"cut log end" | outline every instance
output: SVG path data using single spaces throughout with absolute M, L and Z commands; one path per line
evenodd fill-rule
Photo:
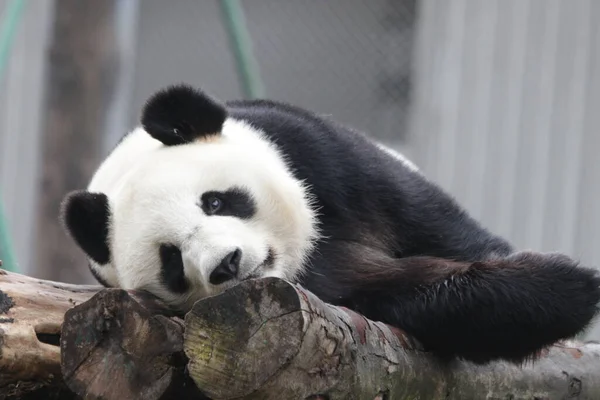
M 193 384 L 186 384 L 184 370 L 186 362 L 183 352 L 183 328 L 182 321 L 153 313 L 148 309 L 156 309 L 155 301 L 147 301 L 154 306 L 145 307 L 137 301 L 127 291 L 118 289 L 107 289 L 101 291 L 85 303 L 66 312 L 61 337 L 62 376 L 70 389 L 83 398 L 128 399 L 156 399 L 181 395 L 200 396 Z M 165 309 L 163 313 L 167 315 L 171 312 Z
M 302 341 L 303 321 L 300 302 L 293 286 L 280 280 L 272 279 L 263 279 L 242 284 L 219 295 L 197 302 L 186 316 L 185 351 L 190 361 L 188 366 L 189 374 L 199 387 L 211 398 L 235 398 L 244 396 L 258 389 L 292 359 L 297 352 Z

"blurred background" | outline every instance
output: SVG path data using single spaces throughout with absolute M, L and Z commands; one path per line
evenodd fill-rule
M 56 221 L 60 202 L 68 191 L 85 187 L 95 168 L 120 137 L 135 125 L 145 99 L 157 89 L 179 81 L 199 85 L 221 99 L 266 97 L 295 103 L 349 124 L 406 154 L 433 180 L 452 193 L 481 223 L 512 241 L 518 248 L 565 252 L 586 264 L 600 266 L 600 173 L 596 160 L 600 145 L 600 29 L 600 2 L 592 0 L 254 0 L 250 1 L 204 0 L 0 0 L 0 205 L 0 256 L 6 268 L 37 277 L 75 283 L 93 283 L 83 256 Z M 600 339 L 600 324 L 595 325 L 588 337 Z

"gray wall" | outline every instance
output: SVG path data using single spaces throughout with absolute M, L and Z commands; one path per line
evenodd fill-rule
M 415 65 L 416 80 L 410 148 L 415 160 L 430 177 L 454 194 L 468 210 L 493 230 L 513 240 L 518 247 L 550 251 L 563 251 L 590 265 L 600 266 L 600 167 L 597 156 L 600 145 L 600 136 L 597 131 L 600 124 L 600 38 L 600 2 L 592 0 L 563 1 L 557 0 L 460 0 L 446 1 L 422 0 Z M 593 336 L 600 339 L 600 326 L 596 326 Z

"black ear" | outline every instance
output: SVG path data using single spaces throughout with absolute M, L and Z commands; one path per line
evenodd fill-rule
M 227 115 L 225 106 L 201 91 L 190 86 L 182 84 L 168 87 L 157 92 L 148 99 L 142 112 L 141 123 L 144 129 L 153 137 L 168 146 L 183 144 L 205 136 L 219 134 Z
M 109 262 L 110 258 L 110 252 L 108 244 L 108 238 L 110 211 L 108 199 L 106 195 L 102 193 L 93 193 L 83 190 L 78 190 L 68 194 L 63 201 L 61 206 L 60 217 L 67 231 L 84 252 L 93 260 L 101 265 Z

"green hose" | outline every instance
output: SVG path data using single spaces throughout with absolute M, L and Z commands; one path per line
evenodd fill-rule
M 9 271 L 18 272 L 18 269 L 16 263 L 11 240 L 10 241 L 10 237 L 2 204 L 0 201 L 0 260 L 2 263 L 1 268 Z
M 8 63 L 8 58 L 13 45 L 17 26 L 22 17 L 25 3 L 25 0 L 13 0 L 8 3 L 2 23 L 0 27 L 0 76 L 3 76 Z M 0 260 L 2 260 L 2 268 L 9 271 L 18 271 L 18 269 L 14 254 L 13 247 L 8 230 L 7 224 L 2 202 L 2 196 L 0 192 Z
M 229 36 L 229 40 L 235 56 L 238 75 L 242 84 L 245 96 L 251 99 L 260 98 L 264 98 L 264 86 L 260 76 L 259 67 L 253 53 L 251 38 L 246 26 L 243 8 L 238 0 L 221 0 L 220 2 L 224 20 Z
M 6 12 L 2 22 L 2 26 L 0 28 L 0 75 L 3 75 L 8 63 L 8 57 L 14 43 L 14 38 L 16 33 L 16 29 L 24 11 L 25 0 L 12 0 L 7 6 Z

